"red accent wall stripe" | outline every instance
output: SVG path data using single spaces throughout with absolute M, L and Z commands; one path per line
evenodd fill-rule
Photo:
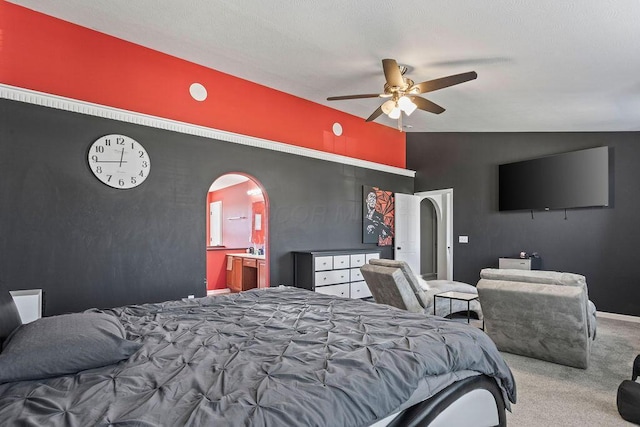
M 406 164 L 406 135 L 396 130 L 346 113 L 156 51 L 16 5 L 0 0 L 0 82 L 10 85 L 85 101 L 266 139 L 404 168 Z M 189 95 L 189 86 L 195 82 L 205 85 L 209 97 L 200 103 Z M 336 137 L 331 130 L 335 121 L 343 126 L 343 136 Z

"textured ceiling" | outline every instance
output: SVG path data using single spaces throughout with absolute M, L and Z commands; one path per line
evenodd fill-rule
M 366 119 L 382 102 L 377 98 L 326 102 L 328 96 L 381 92 L 384 81 L 380 59 L 393 58 L 409 67 L 406 76 L 417 82 L 469 71 L 477 71 L 478 79 L 427 94 L 425 97 L 447 109 L 440 116 L 418 110 L 404 121 L 408 131 L 476 132 L 505 131 L 640 131 L 640 0 L 566 0 L 516 1 L 408 0 L 400 1 L 330 0 L 312 1 L 294 0 L 210 0 L 90 0 L 18 0 L 14 3 L 105 33 L 340 110 Z M 383 116 L 377 122 L 396 127 L 396 122 Z

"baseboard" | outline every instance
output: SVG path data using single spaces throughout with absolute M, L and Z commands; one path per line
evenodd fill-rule
M 207 290 L 207 296 L 214 295 L 225 294 L 230 293 L 230 289 L 226 288 L 223 289 Z
M 615 313 L 601 312 L 603 311 L 597 311 L 597 317 L 606 318 L 636 323 L 640 323 L 640 317 L 628 315 L 624 315 Z

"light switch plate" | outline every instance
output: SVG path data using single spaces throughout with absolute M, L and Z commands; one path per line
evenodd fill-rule
M 469 241 L 469 240 L 468 236 L 466 236 L 460 235 L 459 238 L 459 243 L 468 243 Z

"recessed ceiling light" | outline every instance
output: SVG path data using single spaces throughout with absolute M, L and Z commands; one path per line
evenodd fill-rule
M 201 84 L 199 83 L 192 83 L 189 89 L 190 94 L 195 100 L 200 101 L 204 101 L 207 97 L 207 91 L 205 87 Z

